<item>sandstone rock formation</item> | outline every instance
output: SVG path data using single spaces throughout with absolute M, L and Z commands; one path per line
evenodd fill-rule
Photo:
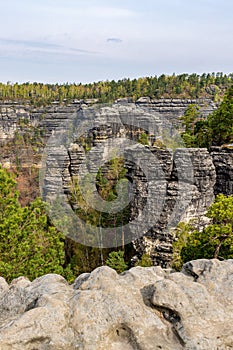
M 233 147 L 225 146 L 221 147 L 213 147 L 211 151 L 211 154 L 216 171 L 216 175 L 217 175 L 216 181 L 214 189 L 216 195 L 217 194 L 222 193 L 226 195 L 232 195 L 233 193 Z
M 12 139 L 16 130 L 20 127 L 20 121 L 24 120 L 29 121 L 30 124 L 38 127 L 44 130 L 46 134 L 50 131 L 55 129 L 57 125 L 68 118 L 74 113 L 76 112 L 80 105 L 86 105 L 93 104 L 94 100 L 75 100 L 66 106 L 58 105 L 55 101 L 52 106 L 42 107 L 34 107 L 29 104 L 22 103 L 14 101 L 0 101 L 0 141 Z M 195 99 L 191 100 L 179 99 L 159 99 L 159 100 L 147 98 L 141 98 L 136 103 L 136 105 L 145 107 L 151 110 L 151 111 L 160 113 L 170 120 L 174 121 L 185 112 L 189 104 L 196 104 L 200 106 L 202 115 L 205 116 L 209 114 L 218 107 L 211 99 Z M 119 100 L 119 104 L 131 102 L 130 99 Z
M 96 148 L 93 152 L 93 159 L 105 160 L 107 152 L 105 148 L 102 156 L 100 147 L 108 140 L 125 138 L 136 140 L 139 130 L 151 125 L 151 114 L 155 118 L 153 123 L 154 129 L 149 136 L 151 145 L 163 133 L 164 125 L 168 132 L 173 132 L 172 125 L 177 122 L 177 118 L 184 113 L 189 104 L 196 103 L 201 107 L 201 112 L 204 117 L 218 107 L 210 100 L 182 100 L 178 99 L 154 100 L 147 98 L 141 98 L 135 103 L 126 99 L 118 101 L 116 104 L 101 111 L 90 110 L 88 115 L 88 101 L 75 101 L 67 106 L 54 105 L 46 108 L 33 108 L 28 105 L 19 105 L 12 102 L 5 102 L 0 107 L 0 142 L 11 140 L 16 130 L 23 132 L 32 125 L 34 131 L 39 130 L 46 141 L 55 131 L 54 145 L 52 144 L 52 152 L 48 152 L 46 177 L 44 185 L 45 191 L 55 195 L 60 192 L 68 193 L 71 179 L 79 173 L 80 167 L 85 156 L 84 148 L 78 144 L 74 133 L 72 141 L 61 148 L 55 130 L 69 129 L 69 121 L 74 122 L 73 127 L 77 126 L 79 133 L 79 124 L 74 124 L 81 119 L 85 117 L 89 130 L 87 136 L 92 148 Z M 155 201 L 151 204 L 151 210 L 145 221 L 152 222 L 158 211 L 161 215 L 157 219 L 156 223 L 150 226 L 150 229 L 142 231 L 138 223 L 138 230 L 142 235 L 133 234 L 135 247 L 139 256 L 145 253 L 149 253 L 154 263 L 166 267 L 171 259 L 173 237 L 170 230 L 179 220 L 202 219 L 207 207 L 211 204 L 216 194 L 221 193 L 228 195 L 233 194 L 233 148 L 215 147 L 210 153 L 205 149 L 178 149 L 173 153 L 167 150 L 147 146 L 149 151 L 159 161 L 153 167 L 148 160 L 149 172 L 162 172 L 163 176 L 157 176 L 157 185 L 154 181 L 151 187 L 158 197 L 164 200 L 163 207 L 158 210 Z M 135 184 L 134 191 L 134 198 L 131 204 L 130 220 L 136 217 L 142 212 L 148 197 L 148 183 L 142 170 L 133 162 L 127 161 L 126 165 L 129 180 Z M 2 152 L 0 161 L 6 166 L 10 164 L 10 158 Z M 35 166 L 35 159 L 30 164 L 30 154 L 25 151 L 25 158 L 26 166 Z M 192 176 L 182 176 L 190 168 L 194 169 Z M 139 149 L 134 148 L 130 154 L 140 155 Z M 130 153 L 128 149 L 122 147 L 126 156 Z M 184 200 L 186 194 L 190 194 L 190 200 Z M 97 170 L 93 168 L 88 170 L 93 173 Z M 140 159 L 145 162 L 144 154 Z M 177 170 L 177 159 L 179 163 L 179 169 Z M 135 115 L 140 117 L 135 119 Z M 39 152 L 44 151 L 39 148 Z M 162 201 L 158 203 L 159 207 Z
M 91 273 L 80 275 L 71 286 L 60 275 L 46 275 L 31 282 L 23 277 L 13 280 L 9 286 L 2 277 L 0 280 L 0 350 L 9 350 L 124 350 L 229 350 L 233 348 L 233 334 L 232 330 L 233 314 L 233 260 L 224 261 L 212 260 L 198 260 L 184 264 L 182 272 L 175 272 L 169 269 L 164 270 L 160 267 L 143 268 L 139 267 L 133 268 L 119 275 L 113 270 L 105 266 L 98 268 Z
M 146 253 L 150 255 L 155 265 L 168 266 L 171 259 L 173 237 L 170 229 L 175 227 L 180 220 L 185 221 L 192 219 L 200 219 L 214 199 L 214 189 L 216 178 L 216 173 L 212 158 L 206 149 L 192 149 L 178 148 L 174 151 L 168 148 L 164 149 L 148 145 L 143 148 L 134 144 L 124 144 L 124 140 L 137 140 L 137 136 L 141 129 L 150 130 L 149 135 L 151 144 L 166 131 L 169 133 L 169 141 L 173 140 L 171 125 L 166 118 L 155 112 L 151 114 L 149 107 L 144 108 L 128 103 L 97 109 L 91 109 L 81 108 L 72 122 L 74 126 L 73 141 L 67 145 L 59 140 L 65 139 L 63 130 L 53 136 L 47 150 L 47 159 L 44 184 L 44 193 L 45 199 L 52 195 L 56 198 L 58 193 L 63 197 L 63 192 L 69 192 L 69 186 L 72 178 L 80 173 L 82 163 L 86 156 L 84 148 L 78 142 L 78 133 L 81 125 L 88 125 L 89 129 L 85 136 L 91 146 L 88 173 L 93 174 L 97 172 L 98 168 L 95 163 L 104 163 L 113 148 L 121 151 L 126 161 L 127 177 L 134 186 L 129 219 L 130 223 L 129 232 L 124 228 L 125 244 L 134 241 L 134 245 L 139 255 Z M 150 206 L 146 213 L 146 217 L 142 214 L 148 202 Z M 140 217 L 138 221 L 133 226 L 133 219 Z M 122 232 L 120 232 L 119 242 L 122 242 Z M 151 223 L 145 228 L 143 223 Z M 75 124 L 77 119 L 79 125 Z M 104 247 L 108 246 L 106 241 Z M 119 142 L 112 145 L 115 141 Z
M 156 150 L 152 150 L 161 162 L 161 166 L 166 167 L 165 176 L 167 186 L 164 205 L 161 211 L 161 214 L 156 223 L 150 230 L 139 239 L 134 241 L 134 246 L 139 254 L 146 253 L 150 255 L 155 265 L 167 266 L 171 260 L 172 256 L 172 250 L 173 236 L 170 230 L 175 227 L 179 221 L 187 222 L 190 220 L 196 220 L 196 225 L 201 227 L 205 222 L 204 215 L 207 207 L 213 202 L 214 196 L 214 186 L 216 178 L 216 172 L 210 155 L 206 149 L 177 149 L 173 156 L 166 150 Z M 138 184 L 137 188 L 140 188 L 140 193 L 136 193 L 135 200 L 131 207 L 132 215 L 139 211 L 144 205 L 138 200 L 139 196 L 146 198 L 145 182 L 140 172 L 135 171 L 135 169 L 130 169 L 133 173 L 132 178 Z M 183 175 L 188 167 L 192 167 L 193 173 L 190 177 Z M 182 161 L 178 173 L 176 170 L 176 160 Z M 152 210 L 150 215 L 154 215 Z

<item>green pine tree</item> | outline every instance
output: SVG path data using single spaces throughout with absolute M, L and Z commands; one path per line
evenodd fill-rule
M 64 255 L 64 248 L 63 235 L 50 225 L 47 217 L 45 204 L 41 199 L 37 199 L 28 206 L 22 207 L 18 201 L 19 194 L 16 190 L 16 183 L 12 175 L 0 166 L 0 275 L 9 281 L 14 278 L 24 275 L 30 279 L 33 279 L 47 273 L 63 273 Z
M 116 252 L 114 251 L 110 253 L 107 260 L 106 261 L 106 265 L 114 269 L 119 273 L 123 272 L 123 271 L 127 270 L 128 267 L 124 259 L 124 251 L 120 251 Z

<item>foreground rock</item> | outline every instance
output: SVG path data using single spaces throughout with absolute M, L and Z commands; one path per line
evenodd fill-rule
M 233 348 L 233 260 L 220 262 L 216 260 L 199 260 L 185 264 L 181 273 L 174 272 L 170 270 L 163 270 L 159 267 L 144 268 L 136 267 L 120 275 L 108 267 L 102 267 L 95 270 L 90 274 L 85 274 L 78 277 L 72 287 L 59 275 L 46 275 L 31 282 L 24 278 L 15 279 L 8 287 L 4 279 L 0 278 L 0 350 L 7 350 L 122 350 L 178 350 L 182 349 L 197 350 L 229 350 Z

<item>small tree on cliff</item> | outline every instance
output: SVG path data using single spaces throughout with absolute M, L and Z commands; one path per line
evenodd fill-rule
M 45 273 L 63 273 L 64 255 L 64 246 L 62 234 L 49 224 L 45 209 L 45 204 L 38 198 L 28 206 L 22 207 L 18 201 L 19 194 L 16 190 L 16 183 L 12 175 L 0 166 L 0 275 L 7 279 L 8 281 L 21 275 L 27 276 L 28 278 L 33 279 Z
M 178 239 L 174 242 L 173 249 L 173 266 L 178 269 L 182 267 L 183 263 L 192 260 L 202 258 L 213 258 L 226 259 L 233 258 L 233 196 L 227 197 L 220 193 L 216 198 L 213 204 L 209 208 L 206 215 L 212 219 L 212 223 L 209 225 L 202 231 L 195 230 L 192 224 L 188 224 L 180 223 L 176 230 L 176 235 Z
M 199 111 L 200 107 L 194 104 L 190 104 L 186 110 L 184 114 L 180 119 L 185 130 L 181 135 L 186 147 L 194 147 L 196 146 L 195 141 L 195 124 L 197 120 L 198 120 L 200 116 L 200 112 Z
M 124 259 L 124 251 L 120 251 L 116 252 L 114 251 L 110 253 L 108 258 L 106 261 L 106 265 L 114 269 L 119 273 L 120 273 L 126 270 L 128 267 Z

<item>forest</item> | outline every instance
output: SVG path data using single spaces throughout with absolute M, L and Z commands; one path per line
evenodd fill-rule
M 130 98 L 135 101 L 142 96 L 146 96 L 157 99 L 162 98 L 210 98 L 216 101 L 220 101 L 226 90 L 232 85 L 233 79 L 233 73 L 227 75 L 221 72 L 216 73 L 190 74 L 171 75 L 173 76 L 164 75 L 149 77 L 141 77 L 137 79 L 124 79 L 116 81 L 102 81 L 86 84 L 76 83 L 54 84 L 31 83 L 29 82 L 21 84 L 8 82 L 7 84 L 0 83 L 0 101 L 8 100 L 25 102 L 30 103 L 35 106 L 43 106 L 48 105 L 55 101 L 59 103 L 67 103 L 73 100 L 97 99 L 102 103 L 111 102 L 121 98 Z
M 132 245 L 124 246 L 113 249 L 101 249 L 88 247 L 75 243 L 68 239 L 52 225 L 46 213 L 46 204 L 39 198 L 23 203 L 20 199 L 20 192 L 17 183 L 17 175 L 0 166 L 0 275 L 9 281 L 21 275 L 33 279 L 46 273 L 58 273 L 63 275 L 71 282 L 81 273 L 88 272 L 101 265 L 106 264 L 121 272 L 131 266 L 131 258 L 134 253 Z M 218 74 L 189 75 L 185 74 L 176 76 L 163 76 L 151 78 L 141 78 L 132 80 L 126 79 L 115 82 L 102 82 L 84 85 L 78 84 L 53 85 L 36 83 L 16 84 L 0 84 L 0 100 L 20 100 L 36 104 L 48 104 L 55 100 L 62 102 L 74 99 L 97 98 L 103 102 L 125 97 L 136 99 L 141 96 L 149 96 L 153 98 L 170 97 L 209 97 L 221 101 L 218 109 L 211 114 L 204 120 L 200 119 L 199 108 L 195 105 L 190 105 L 180 119 L 183 126 L 181 135 L 187 147 L 208 147 L 227 144 L 230 146 L 233 142 L 233 75 Z M 180 223 L 177 228 L 174 243 L 173 267 L 179 270 L 185 261 L 198 258 L 233 258 L 233 196 L 226 197 L 220 194 L 208 210 L 207 215 L 212 221 L 202 232 L 197 231 L 193 225 Z M 98 191 L 106 201 L 110 201 L 116 197 L 116 179 L 124 179 L 125 171 L 122 159 L 116 159 L 109 163 L 108 170 L 103 173 L 99 171 L 97 181 Z M 101 221 L 102 225 L 114 226 L 123 221 L 127 221 L 127 209 L 117 217 L 100 217 L 98 212 L 80 209 L 77 205 L 81 200 L 77 183 L 71 193 L 70 201 L 76 209 L 76 213 L 92 223 Z M 137 264 L 141 266 L 151 266 L 152 262 L 149 256 L 143 254 Z M 139 142 L 146 144 L 146 135 L 142 134 Z M 21 145 L 16 143 L 15 147 Z

